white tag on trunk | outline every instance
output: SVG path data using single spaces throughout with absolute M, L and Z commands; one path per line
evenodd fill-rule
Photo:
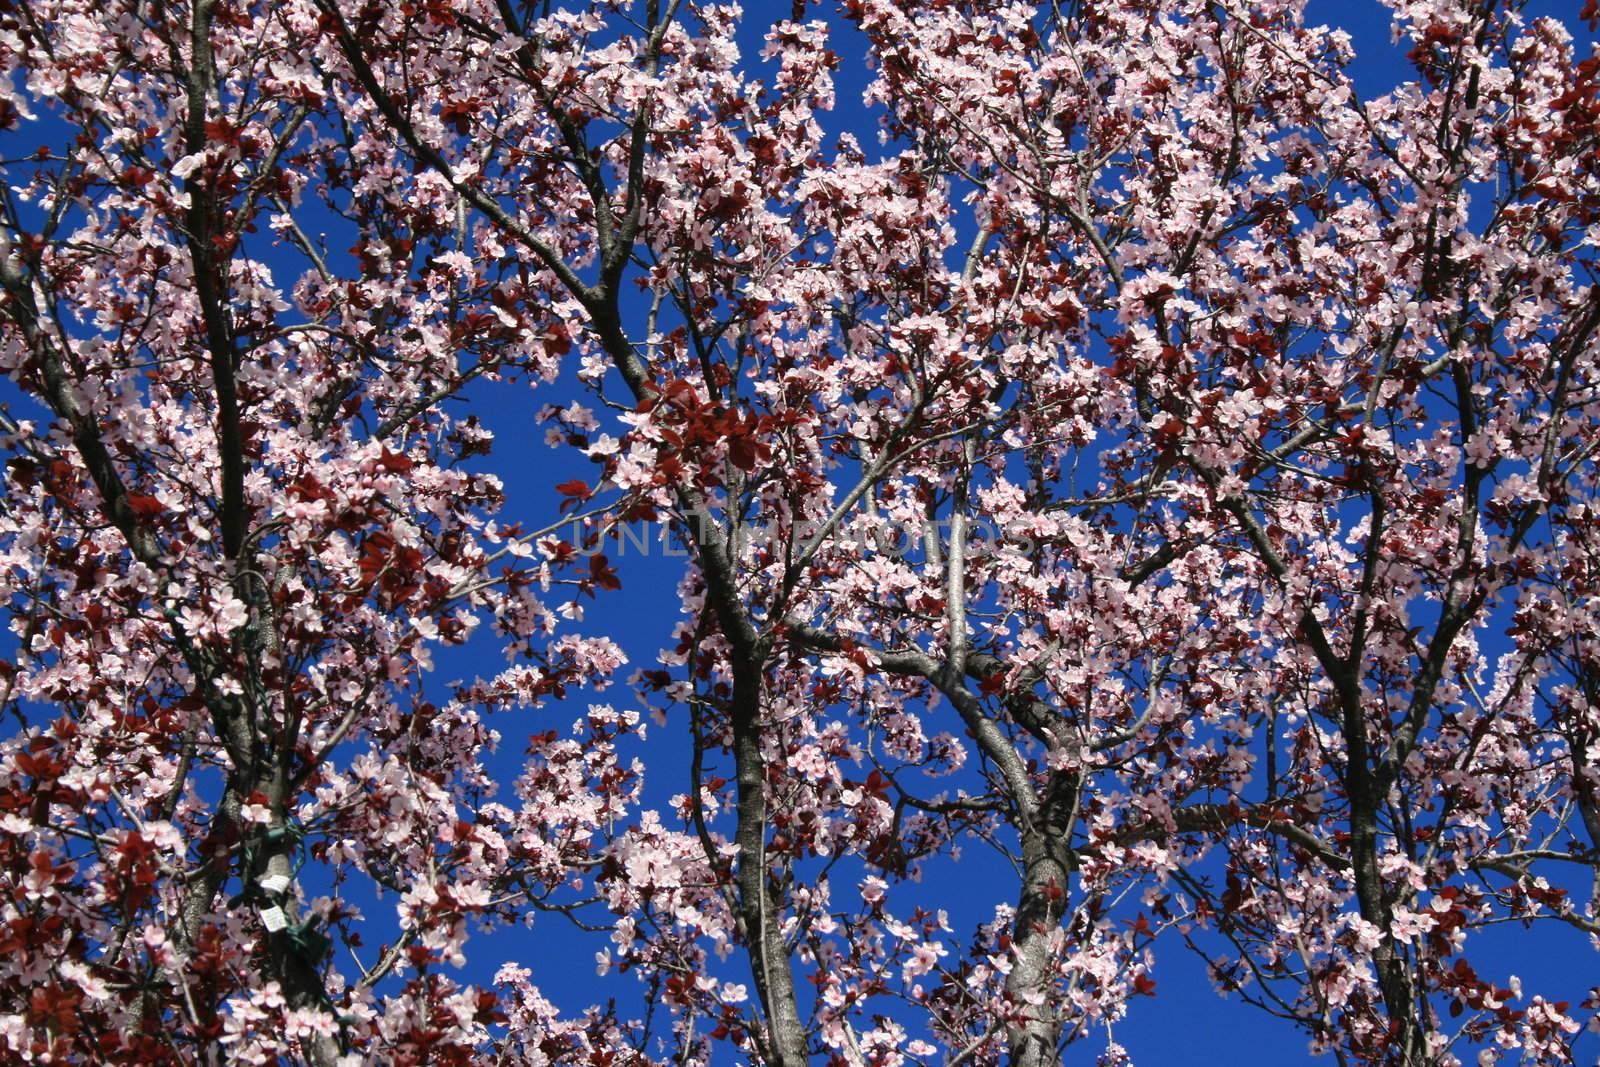
M 269 893 L 281 893 L 289 886 L 290 880 L 288 876 L 281 874 L 265 876 L 258 879 L 258 884 Z
M 279 932 L 288 926 L 287 919 L 282 909 L 275 905 L 261 911 L 260 915 L 266 928 L 270 932 Z

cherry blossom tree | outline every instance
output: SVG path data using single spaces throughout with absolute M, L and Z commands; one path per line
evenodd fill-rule
M 1403 84 L 1372 96 L 1351 79 L 1358 42 L 1288 0 L 846 1 L 837 9 L 682 2 L 37 0 L 0 7 L 0 361 L 10 378 L 0 550 L 13 641 L 0 671 L 10 730 L 0 746 L 0 1040 L 11 1060 L 844 1064 L 1128 1062 L 1114 1028 L 1159 1016 L 1158 958 L 1199 952 L 1219 990 L 1279 1018 L 1340 1064 L 1567 1063 L 1600 998 L 1483 954 L 1493 926 L 1550 925 L 1581 961 L 1600 937 L 1600 291 L 1600 54 L 1565 24 L 1499 0 L 1394 0 Z M 682 613 L 641 645 L 584 618 L 647 567 L 675 567 Z M 571 963 L 539 948 L 550 923 L 591 936 L 606 997 L 585 1011 L 557 1005 Z M 549 501 L 507 495 L 517 430 L 558 453 Z M 433 668 L 459 645 L 505 667 L 448 685 Z M 834 87 L 842 63 L 870 67 L 863 120 Z M 682 550 L 643 562 L 617 558 L 642 528 Z

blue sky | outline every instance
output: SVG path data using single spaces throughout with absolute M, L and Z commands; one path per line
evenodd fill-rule
M 1142 1065 L 1291 1064 L 1308 1060 L 1306 1035 L 1235 1001 L 1213 995 L 1202 965 L 1173 938 L 1158 949 L 1156 997 L 1135 999 L 1130 1016 L 1116 1027 L 1117 1038 Z M 617 996 L 626 1016 L 638 988 L 629 977 L 595 977 L 593 954 L 606 945 L 603 935 L 579 934 L 558 918 L 542 917 L 528 930 L 503 930 L 471 941 L 462 980 L 486 984 L 500 964 L 509 960 L 526 964 L 545 993 L 562 1008 L 574 1011 Z M 539 405 L 564 396 L 480 384 L 473 392 L 498 439 L 493 456 L 481 463 L 504 478 L 510 502 L 507 518 L 542 526 L 559 500 L 551 487 L 571 477 L 593 477 L 594 467 L 571 452 L 548 450 L 531 415 Z M 680 615 L 675 590 L 683 560 L 662 555 L 657 544 L 648 558 L 611 552 L 624 588 L 589 602 L 585 631 L 610 633 L 628 653 L 633 666 L 650 666 Z M 1479 967 L 1484 974 L 1540 976 L 1576 1001 L 1596 974 L 1596 957 L 1569 928 L 1507 926 L 1475 936 L 1487 950 Z M 1358 57 L 1351 71 L 1365 96 L 1378 95 L 1411 76 L 1403 48 L 1391 45 L 1389 11 L 1372 0 L 1311 0 L 1307 21 L 1340 25 L 1353 37 Z M 949 907 L 962 940 L 973 922 L 988 917 L 995 901 L 1012 901 L 1016 885 L 997 862 L 970 850 L 961 864 L 934 866 L 918 896 Z M 858 105 L 869 76 L 859 35 L 831 17 L 836 29 L 834 47 L 845 59 L 837 74 L 838 110 L 826 123 L 833 131 L 854 131 L 868 151 L 876 142 L 876 118 Z M 590 699 L 632 705 L 626 685 L 601 696 L 578 693 L 565 705 L 497 717 L 495 724 L 506 740 L 494 763 L 508 783 L 516 774 L 524 738 L 533 731 L 565 727 Z M 638 750 L 648 767 L 647 803 L 660 807 L 686 785 L 687 723 L 676 711 Z M 496 672 L 503 664 L 491 642 L 482 639 L 437 657 L 439 692 L 449 680 Z M 753 3 L 743 43 L 747 63 L 758 63 L 762 37 L 770 21 L 790 5 Z M 1558 3 L 1540 0 L 1527 13 L 1559 16 L 1582 39 L 1589 36 L 1576 17 L 1582 0 Z M 1098 1045 L 1093 1039 L 1069 1054 L 1069 1063 L 1092 1062 Z M 1579 1043 L 1580 1062 L 1595 1062 L 1600 1042 L 1587 1036 Z M 392 900 L 366 908 L 376 921 L 392 907 Z M 21 136 L 35 146 L 41 129 L 37 126 Z M 0 384 L 0 399 L 15 396 Z

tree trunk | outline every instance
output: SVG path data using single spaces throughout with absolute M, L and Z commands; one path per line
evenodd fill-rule
M 755 983 L 767 1019 L 766 1049 L 768 1062 L 778 1067 L 806 1067 L 806 1033 L 799 1014 L 789 956 L 781 931 L 779 905 L 768 890 L 765 854 L 767 814 L 766 806 L 765 763 L 761 752 L 759 668 L 746 658 L 736 657 L 733 714 L 734 746 L 738 792 L 736 840 L 740 850 L 737 880 L 742 924 Z
M 1051 938 L 1062 920 L 1068 895 L 1069 872 L 1063 848 L 1053 834 L 1036 830 L 1025 833 L 1023 843 L 1024 879 L 1012 936 L 1015 955 L 1011 972 L 1007 975 L 1006 988 L 1025 1018 L 1006 1027 L 1011 1067 L 1046 1067 L 1057 1062 L 1056 1051 L 1060 1036 L 1059 1014 L 1051 999 Z

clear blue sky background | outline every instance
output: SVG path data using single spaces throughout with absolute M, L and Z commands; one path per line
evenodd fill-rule
M 1155 998 L 1136 998 L 1130 1016 L 1116 1027 L 1116 1036 L 1140 1065 L 1276 1065 L 1308 1062 L 1306 1035 L 1237 1002 L 1214 995 L 1202 967 L 1173 937 L 1159 946 Z M 530 928 L 473 937 L 461 981 L 487 984 L 500 964 L 511 959 L 528 965 L 545 994 L 568 1012 L 616 997 L 625 1016 L 642 1014 L 636 1000 L 640 988 L 629 976 L 596 977 L 592 958 L 606 943 L 603 935 L 579 934 L 557 917 L 542 917 Z M 493 456 L 481 463 L 504 478 L 510 502 L 507 518 L 539 526 L 555 511 L 554 484 L 572 477 L 592 477 L 595 468 L 580 457 L 547 449 L 531 416 L 537 405 L 573 396 L 562 387 L 555 395 L 480 384 L 473 392 L 498 439 Z M 612 552 L 624 589 L 590 602 L 585 630 L 611 634 L 630 655 L 631 665 L 650 667 L 680 614 L 674 588 L 683 560 L 662 556 L 658 545 L 650 558 Z M 1600 973 L 1600 960 L 1570 928 L 1507 926 L 1475 938 L 1488 952 L 1477 966 L 1484 975 L 1539 977 L 1538 987 L 1577 1001 Z M 1389 11 L 1373 0 L 1311 0 L 1308 22 L 1337 24 L 1352 34 L 1358 56 L 1352 72 L 1364 96 L 1377 95 L 1412 76 L 1402 48 L 1391 44 Z M 1013 902 L 1017 882 L 992 859 L 971 848 L 959 866 L 937 865 L 916 897 L 950 908 L 958 936 L 964 940 L 973 922 L 988 918 L 996 901 Z M 824 7 L 836 29 L 834 47 L 845 59 L 837 73 L 838 110 L 824 122 L 832 131 L 853 130 L 869 152 L 876 143 L 876 116 L 859 106 L 869 76 L 861 37 L 832 15 L 830 3 Z M 629 707 L 631 695 L 621 684 L 602 697 L 579 692 L 564 704 L 499 717 L 493 722 L 506 738 L 493 766 L 508 784 L 516 777 L 528 733 L 563 728 L 594 698 Z M 680 710 L 638 750 L 647 763 L 647 804 L 661 808 L 687 785 L 687 724 Z M 496 672 L 503 664 L 492 642 L 481 639 L 439 656 L 435 676 L 441 696 L 449 680 Z M 789 4 L 748 2 L 749 18 L 743 44 L 746 63 L 760 64 L 761 36 Z M 1582 0 L 1535 0 L 1527 13 L 1560 17 L 1582 42 L 1591 37 L 1576 19 Z M 0 139 L 0 155 L 30 150 L 53 131 L 46 122 Z M 390 925 L 394 900 L 361 902 L 376 927 L 367 944 L 376 945 Z M 279 283 L 289 283 L 300 264 L 259 244 L 251 253 L 281 267 Z M 1100 1044 L 1093 1039 L 1069 1052 L 1068 1063 L 1092 1063 Z M 1589 1035 L 1578 1042 L 1579 1063 L 1596 1063 L 1600 1041 Z M 20 414 L 38 414 L 8 383 L 0 383 L 0 398 L 17 403 Z M 835 899 L 843 903 L 854 889 L 840 883 Z

